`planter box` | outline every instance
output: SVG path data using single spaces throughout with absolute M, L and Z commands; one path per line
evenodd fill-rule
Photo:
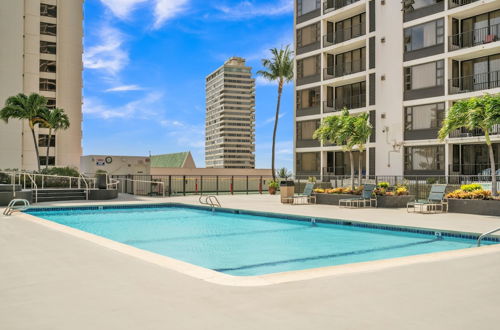
M 378 207 L 383 208 L 405 208 L 407 207 L 407 203 L 410 202 L 415 201 L 415 196 L 413 195 L 404 195 L 400 196 L 377 196 L 377 203 Z
M 32 203 L 32 191 L 30 190 L 23 190 L 21 191 L 16 191 L 16 195 L 14 198 L 12 191 L 8 192 L 4 191 L 0 191 L 0 206 L 7 206 L 12 199 L 25 199 Z M 11 188 L 12 190 L 12 186 L 10 186 Z
M 405 208 L 408 202 L 415 200 L 415 196 L 411 195 L 406 195 L 402 196 L 377 196 L 377 203 L 378 207 L 383 208 Z M 360 195 L 346 194 L 330 194 L 320 193 L 315 195 L 317 199 L 317 204 L 339 205 L 339 199 L 347 199 L 357 197 Z
M 449 207 L 449 212 L 481 215 L 500 216 L 500 201 L 496 200 L 477 200 L 455 199 L 448 199 Z
M 118 190 L 100 190 L 94 189 L 89 191 L 89 200 L 103 200 L 116 199 L 118 196 Z

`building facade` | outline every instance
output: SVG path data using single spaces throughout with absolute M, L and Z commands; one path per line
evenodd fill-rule
M 489 93 L 500 93 L 500 0 L 410 0 L 406 1 L 384 0 L 295 0 L 295 43 L 296 47 L 295 110 L 295 136 L 294 140 L 295 174 L 303 176 L 314 176 L 325 179 L 337 175 L 350 175 L 349 157 L 345 156 L 341 146 L 322 144 L 311 137 L 323 118 L 337 114 L 346 106 L 352 114 L 369 112 L 373 131 L 365 152 L 355 154 L 355 165 L 362 158 L 364 175 L 475 175 L 490 168 L 483 131 L 456 130 L 443 143 L 437 139 L 437 133 L 448 109 L 455 101 Z M 498 164 L 500 153 L 500 127 L 496 127 L 492 136 Z
M 207 168 L 255 168 L 255 81 L 252 77 L 251 68 L 245 65 L 245 59 L 237 57 L 232 57 L 222 66 L 206 77 L 206 114 L 205 149 L 205 162 Z
M 0 103 L 2 107 L 7 97 L 22 93 L 38 93 L 48 98 L 48 106 L 63 108 L 70 121 L 70 129 L 57 132 L 52 140 L 48 142 L 48 129 L 36 128 L 36 136 L 40 152 L 41 165 L 46 163 L 46 147 L 50 145 L 49 165 L 79 167 L 81 153 L 82 89 L 82 38 L 83 0 L 17 0 L 15 1 L 3 1 L 0 13 L 0 39 L 2 43 L 0 50 Z M 37 163 L 32 136 L 27 123 L 13 119 L 7 124 L 0 121 L 0 169 L 16 169 L 33 170 L 37 169 Z

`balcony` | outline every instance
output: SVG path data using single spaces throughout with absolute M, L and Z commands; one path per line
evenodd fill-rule
M 363 23 L 357 24 L 348 29 L 344 29 L 329 33 L 323 36 L 323 47 L 327 47 L 336 44 L 340 43 L 362 36 L 366 34 L 366 25 L 363 21 Z
M 361 61 L 356 61 L 344 63 L 341 65 L 337 65 L 333 67 L 328 67 L 323 69 L 323 80 L 326 80 L 344 76 L 347 75 L 365 71 L 366 69 L 366 59 Z
M 470 92 L 479 91 L 500 87 L 500 71 L 493 71 L 491 72 L 483 73 L 449 79 L 449 95 L 455 94 L 466 93 Z
M 449 50 L 451 51 L 459 49 L 468 48 L 480 45 L 488 44 L 499 40 L 500 32 L 500 24 L 497 24 L 486 27 L 453 35 L 449 37 Z
M 483 130 L 479 129 L 470 130 L 465 128 L 460 128 L 450 133 L 449 136 L 450 138 L 454 138 L 475 137 L 480 137 L 485 135 Z M 492 131 L 491 129 L 490 135 L 500 135 L 500 125 L 499 124 L 495 125 L 494 125 Z
M 453 9 L 453 8 L 462 6 L 467 5 L 478 1 L 480 0 L 449 0 L 449 9 Z
M 297 139 L 296 142 L 296 147 L 299 148 L 303 148 L 320 147 L 321 145 L 319 141 L 320 140 L 313 139 Z
M 335 10 L 337 10 L 344 7 L 360 1 L 361 0 L 327 0 L 323 2 L 323 13 L 325 14 Z
M 360 94 L 356 95 L 353 95 L 349 97 L 344 98 L 340 98 L 333 100 L 328 100 L 323 102 L 323 113 L 336 112 L 340 111 L 345 108 L 349 109 L 349 110 L 366 107 L 366 94 Z

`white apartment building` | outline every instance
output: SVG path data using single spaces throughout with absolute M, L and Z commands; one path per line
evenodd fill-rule
M 29 94 L 35 92 L 47 97 L 49 106 L 62 108 L 68 116 L 71 124 L 69 129 L 57 132 L 55 138 L 48 142 L 48 129 L 36 128 L 37 139 L 40 149 L 41 163 L 45 165 L 47 145 L 51 145 L 49 159 L 49 165 L 79 167 L 81 153 L 82 89 L 82 38 L 83 0 L 3 0 L 0 6 L 0 38 L 2 46 L 0 50 L 0 105 L 2 106 L 8 97 L 22 93 Z M 0 122 L 0 169 L 12 168 L 30 170 L 38 169 L 32 136 L 27 123 L 13 119 L 7 124 Z
M 252 77 L 251 68 L 245 65 L 245 59 L 238 57 L 232 57 L 222 66 L 206 77 L 206 111 L 205 160 L 207 168 L 255 168 L 255 81 Z
M 353 114 L 369 111 L 373 132 L 365 152 L 355 154 L 355 163 L 361 156 L 365 167 L 362 173 L 370 175 L 475 175 L 489 168 L 489 160 L 482 131 L 456 130 L 443 143 L 437 139 L 437 134 L 447 110 L 455 101 L 488 93 L 500 93 L 500 0 L 295 0 L 296 91 L 294 154 L 296 175 L 315 176 L 325 180 L 334 175 L 350 175 L 349 157 L 345 156 L 341 146 L 322 144 L 311 137 L 322 118 L 338 114 L 343 107 L 348 107 Z M 496 157 L 500 157 L 500 127 L 496 127 L 493 137 Z

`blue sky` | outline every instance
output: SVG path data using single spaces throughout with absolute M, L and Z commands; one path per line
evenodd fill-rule
M 240 56 L 246 58 L 254 73 L 261 68 L 260 59 L 270 56 L 267 49 L 293 43 L 293 0 L 85 0 L 84 39 L 84 105 L 83 140 L 84 154 L 146 155 L 191 150 L 198 167 L 204 166 L 205 76 L 217 68 L 230 56 Z M 270 167 L 272 132 L 276 102 L 277 86 L 258 78 L 256 92 L 256 168 Z M 277 167 L 292 168 L 293 110 L 293 84 L 287 84 L 283 95 L 277 142 Z

